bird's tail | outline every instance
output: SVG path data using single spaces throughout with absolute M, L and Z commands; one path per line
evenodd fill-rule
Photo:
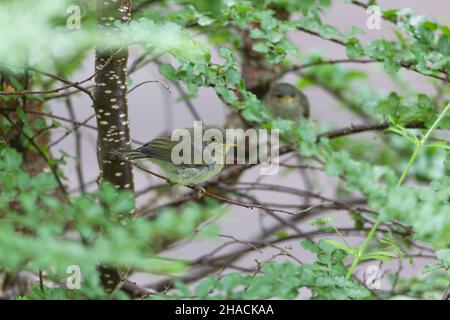
M 121 149 L 117 150 L 111 151 L 111 154 L 118 156 L 122 156 L 129 160 L 133 160 L 137 159 L 148 158 L 148 155 L 136 150 L 128 150 Z

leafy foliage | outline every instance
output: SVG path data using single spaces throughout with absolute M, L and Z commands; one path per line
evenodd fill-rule
M 0 47 L 0 57 L 2 64 L 18 67 L 25 64 L 25 61 L 35 66 L 39 65 L 49 67 L 48 62 L 55 61 L 59 64 L 63 61 L 69 61 L 75 58 L 77 52 L 81 52 L 95 45 L 106 48 L 111 47 L 119 49 L 134 44 L 141 44 L 146 50 L 154 52 L 155 56 L 163 53 L 169 52 L 182 61 L 209 60 L 210 51 L 198 41 L 189 36 L 187 32 L 178 25 L 170 22 L 162 22 L 158 23 L 144 18 L 126 25 L 112 26 L 103 30 L 97 30 L 91 19 L 85 19 L 80 22 L 83 27 L 73 31 L 67 29 L 62 18 L 71 4 L 71 0 L 63 0 L 56 2 L 47 0 L 39 2 L 38 6 L 33 6 L 33 10 L 29 10 L 29 1 L 25 0 L 1 3 L 0 6 L 1 17 L 0 36 L 3 40 Z M 121 30 L 120 36 L 116 37 L 112 44 L 104 35 L 112 32 L 115 27 Z M 92 9 L 88 10 L 84 16 L 88 17 Z M 52 39 L 51 43 L 47 39 Z
M 103 293 L 99 283 L 96 269 L 99 264 L 106 264 L 118 267 L 147 271 L 152 273 L 175 274 L 182 272 L 186 267 L 183 261 L 168 260 L 157 256 L 154 249 L 162 241 L 174 240 L 191 235 L 199 223 L 223 211 L 213 202 L 206 206 L 188 205 L 181 214 L 170 208 L 165 210 L 153 221 L 131 219 L 128 213 L 133 208 L 132 193 L 124 191 L 119 192 L 108 184 L 102 185 L 98 193 L 70 198 L 59 202 L 53 194 L 57 185 L 51 173 L 44 173 L 34 176 L 30 176 L 21 170 L 22 158 L 14 149 L 2 148 L 1 153 L 0 177 L 2 182 L 2 192 L 0 196 L 1 223 L 0 228 L 0 245 L 2 249 L 0 264 L 3 270 L 9 272 L 22 269 L 34 272 L 52 266 L 51 279 L 63 279 L 67 277 L 66 271 L 69 265 L 78 265 L 83 272 L 83 290 L 79 297 L 84 295 L 91 298 L 101 297 Z M 76 232 L 68 238 L 64 236 L 65 230 L 70 223 L 75 224 Z
M 0 69 L 2 77 L 0 100 L 0 271 L 11 275 L 25 271 L 37 274 L 43 270 L 56 288 L 34 288 L 24 299 L 78 299 L 111 297 L 100 284 L 98 265 L 107 265 L 122 270 L 142 271 L 179 277 L 175 289 L 149 298 L 251 299 L 298 298 L 302 290 L 308 291 L 311 299 L 370 299 L 377 296 L 352 277 L 360 261 L 387 262 L 405 257 L 417 239 L 426 244 L 437 260 L 425 268 L 426 276 L 407 279 L 393 277 L 393 290 L 379 295 L 388 298 L 402 296 L 425 298 L 445 289 L 448 282 L 450 231 L 450 160 L 448 103 L 450 62 L 450 31 L 448 26 L 405 9 L 382 10 L 382 17 L 395 28 L 395 38 L 362 41 L 359 36 L 365 32 L 356 26 L 343 31 L 327 23 L 325 13 L 335 2 L 331 0 L 264 0 L 258 1 L 236 0 L 169 0 L 154 2 L 134 1 L 133 20 L 128 24 L 116 23 L 97 31 L 94 5 L 84 6 L 80 30 L 68 30 L 65 25 L 70 0 L 20 0 L 0 2 Z M 119 50 L 136 45 L 145 52 L 136 67 L 168 54 L 175 58 L 158 66 L 160 74 L 170 81 L 183 83 L 189 98 L 195 97 L 201 88 L 211 88 L 226 106 L 239 114 L 252 127 L 280 130 L 284 150 L 298 155 L 308 164 L 313 163 L 329 178 L 336 179 L 339 199 L 335 201 L 311 192 L 321 201 L 330 200 L 335 208 L 346 211 L 354 221 L 355 227 L 366 238 L 360 246 L 350 245 L 347 238 L 324 217 L 311 224 L 317 230 L 339 237 L 340 241 L 324 238 L 314 242 L 305 239 L 300 246 L 316 256 L 313 263 L 267 261 L 257 265 L 256 273 L 228 273 L 222 276 L 207 275 L 191 288 L 181 278 L 189 269 L 191 262 L 165 258 L 160 252 L 175 242 L 197 236 L 218 238 L 218 228 L 209 221 L 225 213 L 223 204 L 215 200 L 187 201 L 157 209 L 150 218 L 134 216 L 134 193 L 118 190 L 106 183 L 99 185 L 97 191 L 76 196 L 63 194 L 60 190 L 65 179 L 67 153 L 60 159 L 53 158 L 49 144 L 33 139 L 44 131 L 65 127 L 55 119 L 31 118 L 28 107 L 35 102 L 41 117 L 49 94 L 34 92 L 14 96 L 14 91 L 30 90 L 28 79 L 33 83 L 31 87 L 54 88 L 56 82 L 76 71 L 93 47 Z M 381 139 L 353 138 L 355 127 L 350 126 L 333 137 L 330 125 L 322 122 L 273 118 L 261 101 L 261 93 L 248 86 L 248 76 L 240 65 L 257 69 L 261 88 L 289 74 L 296 74 L 296 86 L 303 89 L 319 88 L 334 97 L 344 109 L 367 122 L 377 122 L 383 130 Z M 308 54 L 289 37 L 294 32 L 302 32 L 342 47 L 348 56 L 334 62 L 322 54 Z M 396 86 L 395 91 L 385 92 L 373 87 L 368 73 L 342 64 L 348 62 L 379 64 Z M 413 91 L 402 76 L 401 69 L 430 80 L 437 91 L 436 95 Z M 83 271 L 82 290 L 73 291 L 63 287 L 69 265 L 78 265 Z M 31 150 L 38 152 L 51 170 L 29 173 L 22 155 Z M 347 197 L 363 202 L 363 210 L 341 202 Z M 279 241 L 292 238 L 287 230 L 276 230 Z M 229 192 L 232 204 L 241 199 L 239 193 Z M 314 214 L 323 203 L 299 213 Z M 384 226 L 384 237 L 377 237 L 379 222 Z M 128 298 L 119 290 L 112 294 L 117 299 Z M 3 113 L 19 120 L 19 129 Z M 79 88 L 78 83 L 63 81 L 67 87 Z M 50 78 L 38 68 L 54 74 Z M 115 37 L 103 37 L 113 32 Z
M 321 240 L 316 244 L 306 240 L 301 243 L 303 248 L 315 254 L 317 258 L 314 264 L 295 265 L 287 262 L 280 264 L 272 261 L 264 264 L 261 268 L 261 274 L 255 275 L 247 275 L 239 273 L 233 273 L 225 275 L 221 278 L 209 277 L 201 281 L 192 292 L 186 286 L 179 282 L 176 287 L 179 290 L 168 297 L 175 298 L 194 297 L 202 299 L 264 299 L 274 297 L 285 299 L 293 299 L 297 297 L 301 288 L 311 289 L 313 299 L 367 299 L 371 297 L 370 293 L 365 287 L 354 281 L 345 279 L 346 270 L 343 261 L 346 256 L 345 252 L 330 245 L 325 240 Z M 159 296 L 153 298 L 165 298 Z

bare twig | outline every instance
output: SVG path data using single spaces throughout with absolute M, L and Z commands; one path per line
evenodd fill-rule
M 77 124 L 73 124 L 73 128 L 72 129 L 75 133 L 75 153 L 77 158 L 76 165 L 76 171 L 80 190 L 82 194 L 84 194 L 86 190 L 85 189 L 85 183 L 83 175 L 82 164 L 82 154 L 81 137 L 81 133 L 78 129 Z M 65 102 L 70 116 L 71 120 L 76 121 L 76 118 L 71 99 L 68 97 Z
M 261 205 L 255 204 L 250 204 L 234 200 L 215 194 L 213 194 L 207 191 L 204 191 L 204 195 L 205 195 L 223 202 L 238 206 L 244 207 L 250 209 L 255 209 L 255 208 L 267 210 L 274 212 L 286 213 L 290 215 L 294 215 L 297 213 L 293 212 L 275 208 L 269 208 Z M 117 153 L 114 153 L 116 157 L 123 161 L 127 162 L 141 170 L 147 173 L 164 180 L 170 183 L 169 179 L 148 169 L 141 165 L 131 161 L 122 155 Z M 186 187 L 195 191 L 199 191 L 199 189 L 193 186 L 186 186 Z
M 42 270 L 39 270 L 38 274 L 39 276 L 39 284 L 41 292 L 44 293 L 45 291 L 44 283 L 44 279 Z
M 187 94 L 184 90 L 183 88 L 178 81 L 172 81 L 173 84 L 179 93 L 183 102 L 185 103 L 188 109 L 192 115 L 195 121 L 202 121 L 202 119 L 195 107 L 192 103 L 191 98 L 190 100 Z
M 132 88 L 128 90 L 128 94 L 130 93 L 141 86 L 148 83 L 159 83 L 163 85 L 166 90 L 170 93 L 172 92 L 170 86 L 165 82 L 161 80 L 147 80 L 149 81 L 144 81 L 138 84 Z
M 450 300 L 450 283 L 447 288 L 442 297 L 442 300 Z
M 377 62 L 379 61 L 372 59 L 357 60 L 359 59 L 337 59 L 335 60 L 323 60 L 311 62 L 305 64 L 299 65 L 294 66 L 286 70 L 285 72 L 297 72 L 310 67 L 325 65 L 330 65 L 339 64 L 350 63 L 365 64 Z
M 83 122 L 79 123 L 74 119 L 69 119 L 72 121 L 72 125 L 73 125 L 72 129 L 64 133 L 61 137 L 57 139 L 49 145 L 49 148 L 51 148 L 58 144 L 63 140 L 68 137 L 71 133 L 75 132 L 76 136 L 78 134 L 79 128 L 87 125 L 87 123 L 95 117 L 95 113 L 84 120 Z M 96 127 L 91 128 L 95 130 L 96 130 Z
M 369 131 L 379 131 L 384 130 L 389 128 L 391 124 L 388 122 L 383 122 L 379 123 L 370 124 L 356 125 L 350 125 L 350 126 L 322 133 L 318 135 L 318 141 L 321 138 L 328 138 L 330 139 L 359 133 Z M 405 125 L 406 128 L 419 129 L 426 129 L 424 122 L 410 122 Z

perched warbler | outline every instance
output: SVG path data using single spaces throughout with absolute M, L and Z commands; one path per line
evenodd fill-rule
M 225 137 L 225 130 L 221 128 L 212 126 L 202 126 L 202 128 L 188 128 L 175 130 L 173 133 L 166 133 L 154 139 L 142 146 L 134 150 L 119 150 L 115 152 L 121 154 L 126 158 L 130 160 L 143 159 L 147 159 L 159 166 L 165 173 L 167 179 L 172 183 L 187 186 L 195 186 L 204 183 L 220 173 L 224 166 L 227 152 L 235 144 L 226 142 Z
M 299 122 L 301 120 L 309 117 L 309 113 L 310 106 L 307 98 L 300 90 L 288 83 L 278 83 L 271 87 L 268 93 L 264 97 L 263 102 L 271 114 L 275 117 L 279 117 L 283 119 L 291 120 Z

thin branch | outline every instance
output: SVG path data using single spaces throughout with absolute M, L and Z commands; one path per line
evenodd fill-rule
M 188 109 L 192 115 L 195 121 L 202 121 L 202 119 L 201 117 L 192 103 L 191 99 L 190 99 L 185 91 L 178 81 L 172 81 L 173 84 L 179 93 L 183 102 L 185 103 Z
M 442 300 L 450 300 L 450 284 L 449 284 L 443 295 Z
M 91 116 L 87 119 L 82 122 L 76 121 L 60 116 L 49 113 L 37 111 L 26 109 L 22 109 L 20 110 L 26 113 L 39 115 L 44 116 L 62 121 L 77 125 L 78 127 L 82 127 L 97 131 L 97 127 L 95 126 L 90 125 L 85 122 L 87 122 L 92 119 L 95 115 Z M 144 143 L 140 141 L 133 139 L 131 141 L 139 145 L 143 145 Z M 15 111 L 15 109 L 3 109 L 0 111 Z M 50 146 L 53 146 L 57 143 L 53 142 Z M 68 133 L 70 134 L 72 131 Z
M 303 73 L 299 72 L 300 76 L 309 80 L 313 82 L 317 86 L 323 90 L 347 108 L 354 113 L 364 121 L 370 121 L 373 117 L 369 114 L 363 109 L 361 107 L 358 103 L 356 103 L 344 95 L 346 94 L 340 90 L 329 86 L 327 82 L 312 74 Z
M 93 79 L 103 71 L 110 63 L 117 53 L 118 53 L 122 50 L 119 49 L 111 55 L 100 68 L 100 65 L 93 74 L 87 78 L 81 81 L 72 82 L 61 77 L 50 73 L 33 68 L 27 66 L 22 68 L 39 73 L 51 78 L 67 84 L 67 85 L 55 89 L 32 91 L 34 90 L 10 91 L 0 91 L 0 95 L 28 95 L 26 94 L 34 95 L 38 95 L 56 93 L 73 87 L 78 89 L 77 91 L 73 91 L 69 93 L 62 94 L 61 96 L 57 96 L 49 97 L 49 99 L 61 98 L 69 95 L 77 93 L 81 91 L 85 93 L 94 101 L 94 97 L 90 90 L 90 87 L 86 88 L 79 86 Z
M 77 136 L 79 131 L 78 129 L 83 126 L 86 126 L 88 122 L 94 118 L 95 117 L 95 113 L 87 118 L 82 122 L 81 123 L 77 123 L 75 119 L 69 119 L 72 121 L 72 125 L 73 125 L 72 129 L 64 133 L 61 137 L 57 139 L 49 145 L 49 148 L 51 148 L 58 144 L 72 133 L 73 133 L 74 131 Z M 95 126 L 93 129 L 97 130 L 96 129 Z
M 210 252 L 200 257 L 189 262 L 190 266 L 204 267 L 199 270 L 192 270 L 192 272 L 180 278 L 184 282 L 193 282 L 202 278 L 206 275 L 218 270 L 222 267 L 226 267 L 230 263 L 237 260 L 247 254 L 253 251 L 255 246 L 258 250 L 260 250 L 266 247 L 270 247 L 276 244 L 289 241 L 329 234 L 329 232 L 322 230 L 316 230 L 305 233 L 292 235 L 284 238 L 278 238 L 268 241 L 258 238 L 254 240 L 245 240 L 247 245 L 243 248 L 240 248 L 228 253 L 216 257 Z M 167 279 L 144 287 L 150 287 L 157 291 L 166 290 L 172 286 L 174 282 L 173 279 Z M 352 234 L 364 236 L 365 229 L 348 228 L 340 229 L 343 234 L 348 235 Z M 385 230 L 377 230 L 381 233 L 386 232 Z M 217 248 L 213 250 L 217 253 Z
M 41 292 L 44 293 L 45 291 L 44 283 L 44 279 L 42 270 L 40 270 L 38 271 L 39 279 L 39 284 Z
M 73 124 L 73 128 L 72 129 L 75 133 L 75 154 L 77 158 L 76 165 L 76 172 L 81 193 L 84 194 L 86 190 L 85 189 L 85 184 L 82 167 L 82 154 L 81 137 L 81 133 L 78 129 L 77 124 Z M 70 98 L 66 98 L 66 104 L 71 120 L 76 121 L 76 118 L 72 102 Z M 60 141 L 63 139 L 59 140 Z
M 170 86 L 165 82 L 161 80 L 147 80 L 149 81 L 144 81 L 138 84 L 129 90 L 128 89 L 128 94 L 130 93 L 141 86 L 148 83 L 158 83 L 162 84 L 169 93 L 172 93 Z
M 328 138 L 330 139 L 369 131 L 381 131 L 389 128 L 391 124 L 388 122 L 383 122 L 379 123 L 367 124 L 357 125 L 353 125 L 353 124 L 348 127 L 346 127 L 326 132 L 318 135 L 318 141 L 321 138 Z M 406 128 L 415 129 L 426 129 L 424 122 L 410 122 L 405 125 Z
M 70 86 L 67 88 L 73 87 L 85 93 L 90 97 L 92 101 L 94 101 L 94 97 L 90 90 L 83 87 L 80 84 L 90 80 L 89 78 L 81 82 L 73 82 L 65 79 L 57 75 L 56 75 L 43 71 L 33 68 L 29 67 L 27 69 L 37 73 L 39 73 L 50 78 L 57 80 Z
M 136 283 L 129 280 L 124 280 L 121 286 L 121 290 L 125 292 L 127 294 L 132 298 L 139 299 L 144 299 L 150 295 L 157 293 L 150 290 L 148 290 L 137 285 Z
M 171 81 L 179 93 L 183 102 L 187 105 L 186 106 L 192 115 L 195 121 L 202 121 L 202 119 L 196 109 L 192 103 L 191 99 L 190 99 L 185 91 L 178 81 L 174 80 L 176 81 Z M 162 65 L 162 62 L 155 58 L 155 62 L 158 66 Z
M 318 37 L 324 40 L 332 42 L 340 45 L 345 46 L 348 44 L 340 40 L 332 38 L 326 38 L 324 37 L 319 33 L 315 31 L 309 30 L 305 28 L 301 27 L 297 27 L 298 30 L 316 37 Z
M 295 215 L 298 213 L 275 208 L 264 207 L 266 206 L 251 203 L 247 203 L 241 202 L 234 200 L 215 194 L 211 193 L 207 191 L 203 191 L 204 195 L 221 201 L 230 204 L 250 209 L 259 209 L 268 210 L 272 212 L 277 212 L 284 213 L 290 215 Z M 133 166 L 147 173 L 164 180 L 170 183 L 169 179 L 148 169 L 141 165 L 131 161 L 122 155 L 117 153 L 114 153 L 115 156 L 121 160 L 129 163 Z M 193 186 L 185 186 L 188 188 L 193 190 L 197 192 L 200 190 Z
M 352 63 L 365 64 L 379 62 L 379 61 L 372 59 L 359 60 L 357 59 L 338 59 L 336 60 L 321 60 L 294 66 L 288 69 L 286 69 L 285 73 L 290 72 L 297 72 L 311 67 L 325 65 L 332 65 L 337 64 Z
M 8 145 L 8 143 L 6 135 L 3 131 L 3 130 L 0 126 L 0 137 L 2 141 L 5 145 Z

